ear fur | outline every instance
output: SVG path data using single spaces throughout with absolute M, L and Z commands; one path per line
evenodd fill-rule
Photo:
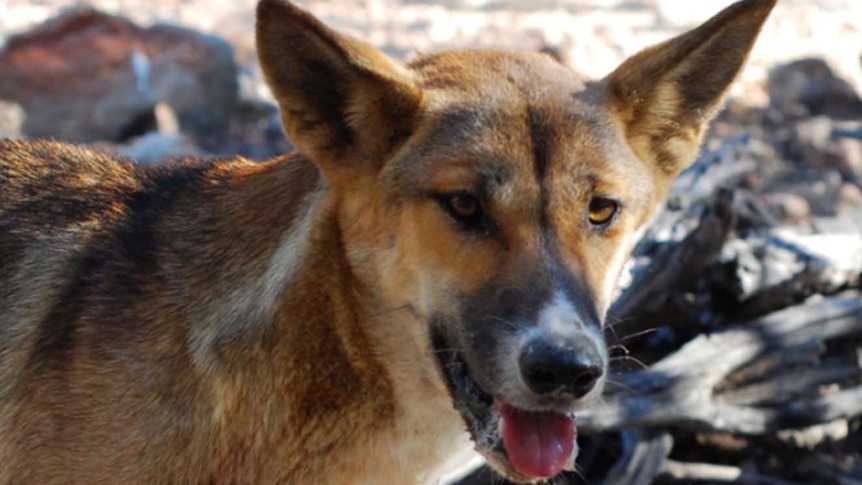
M 603 80 L 607 89 L 612 113 L 622 126 L 629 145 L 636 155 L 668 177 L 673 177 L 695 161 L 705 128 L 717 112 L 729 86 L 738 74 L 776 0 L 744 0 L 731 5 L 696 29 L 634 55 Z
M 411 131 L 414 117 L 422 97 L 421 91 L 407 70 L 370 45 L 340 35 L 325 26 L 313 16 L 284 0 L 261 0 L 258 5 L 256 34 L 258 53 L 265 76 L 280 106 L 285 131 L 301 152 L 313 160 L 326 172 L 337 170 L 341 167 L 380 159 Z

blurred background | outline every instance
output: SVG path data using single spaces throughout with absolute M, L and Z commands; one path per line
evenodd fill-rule
M 679 179 L 670 200 L 633 255 L 607 324 L 614 372 L 603 402 L 580 419 L 579 471 L 564 478 L 567 483 L 649 484 L 662 483 L 862 484 L 862 297 L 862 98 L 862 0 L 780 0 L 723 112 L 712 126 L 699 162 Z M 244 156 L 262 160 L 290 150 L 255 57 L 253 0 L 97 0 L 76 3 L 63 0 L 3 0 L 0 4 L 0 137 L 25 138 L 49 137 L 85 143 L 147 165 L 183 155 Z M 365 40 L 398 59 L 451 47 L 487 46 L 547 52 L 574 69 L 598 78 L 640 49 L 697 25 L 730 3 L 726 0 L 310 0 L 298 2 L 335 29 Z M 476 485 L 502 482 L 482 470 L 463 482 Z
M 4 0 L 0 5 L 0 98 L 4 103 L 0 133 L 9 136 L 52 136 L 82 142 L 129 142 L 153 129 L 153 117 L 160 114 L 160 132 L 181 132 L 189 146 L 171 146 L 166 137 L 146 139 L 129 153 L 147 162 L 160 159 L 159 148 L 168 154 L 201 150 L 215 154 L 241 153 L 261 159 L 285 150 L 277 126 L 261 126 L 273 119 L 274 106 L 257 64 L 254 43 L 254 0 L 93 0 L 85 3 L 62 0 Z M 731 2 L 724 0 L 448 0 L 438 2 L 415 0 L 309 0 L 299 3 L 338 30 L 368 41 L 398 59 L 408 59 L 416 53 L 463 46 L 487 46 L 552 52 L 566 64 L 594 78 L 606 74 L 630 54 L 699 23 Z M 839 78 L 851 92 L 861 92 L 862 4 L 856 0 L 780 0 L 733 94 L 743 104 L 762 107 L 771 102 L 766 80 L 771 67 L 799 59 L 812 57 L 828 64 L 820 66 L 803 66 L 817 71 L 814 76 Z M 772 95 L 783 99 L 800 94 L 789 90 L 828 89 L 821 78 L 816 86 L 803 86 L 793 73 L 786 74 Z M 178 125 L 164 119 L 178 116 Z M 831 100 L 834 105 L 844 104 L 844 99 Z

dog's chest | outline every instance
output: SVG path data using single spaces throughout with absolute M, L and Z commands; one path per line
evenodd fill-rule
M 391 436 L 380 443 L 381 451 L 379 456 L 386 457 L 382 476 L 390 475 L 390 479 L 383 482 L 378 478 L 369 483 L 396 483 L 426 485 L 450 483 L 451 479 L 462 475 L 479 465 L 483 461 L 476 451 L 461 417 L 452 407 L 448 399 L 432 399 L 414 402 L 410 407 L 404 409 L 401 417 Z

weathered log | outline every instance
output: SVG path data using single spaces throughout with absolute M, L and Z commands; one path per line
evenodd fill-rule
M 621 433 L 621 438 L 623 445 L 623 455 L 605 477 L 603 483 L 609 485 L 615 484 L 648 485 L 652 483 L 653 479 L 663 471 L 667 460 L 673 447 L 673 438 L 668 432 L 645 432 L 626 430 Z
M 842 417 L 848 418 L 862 414 L 862 387 L 852 388 L 806 400 L 791 400 L 795 395 L 775 396 L 780 405 L 760 407 L 732 403 L 714 392 L 717 386 L 734 371 L 764 355 L 781 360 L 789 349 L 850 335 L 862 336 L 862 297 L 856 290 L 848 293 L 794 306 L 749 323 L 698 336 L 671 355 L 653 365 L 648 370 L 613 376 L 622 386 L 610 388 L 603 399 L 603 404 L 580 415 L 579 422 L 582 429 L 598 431 L 627 428 L 644 428 L 666 426 L 687 426 L 699 429 L 758 435 L 786 427 L 798 427 Z M 832 377 L 849 377 L 839 372 Z M 777 390 L 781 385 L 772 384 Z
M 760 474 L 746 471 L 738 467 L 700 463 L 685 463 L 672 460 L 665 460 L 663 469 L 664 473 L 678 480 L 695 481 L 723 482 L 756 485 L 801 485 L 796 482 L 792 482 Z
M 725 245 L 716 263 L 704 275 L 713 291 L 719 290 L 733 296 L 735 307 L 731 315 L 736 318 L 761 315 L 773 310 L 783 308 L 815 294 L 832 294 L 845 288 L 857 287 L 862 273 L 862 209 L 828 221 L 820 221 L 818 226 L 779 227 L 732 240 Z M 831 232 L 824 232 L 823 227 L 831 227 Z

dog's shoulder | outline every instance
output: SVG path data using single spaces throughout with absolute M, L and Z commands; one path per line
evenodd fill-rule
M 0 195 L 0 211 L 33 204 L 36 198 L 42 203 L 60 200 L 76 192 L 92 192 L 96 194 L 129 190 L 135 187 L 135 169 L 130 163 L 123 163 L 105 153 L 82 146 L 50 141 L 0 140 L 0 186 L 4 187 Z
M 89 260 L 98 261 L 103 267 L 111 261 L 123 261 L 121 266 L 152 267 L 159 246 L 164 243 L 159 237 L 159 226 L 184 226 L 183 215 L 206 199 L 205 188 L 223 184 L 237 166 L 253 162 L 191 159 L 175 161 L 156 166 L 141 166 L 95 149 L 53 141 L 7 141 L 0 141 L 0 269 L 6 272 L 0 279 L 7 287 L 12 273 L 52 275 L 58 266 L 76 267 Z M 43 261 L 53 261 L 51 268 L 44 267 Z
M 160 165 L 142 166 L 90 147 L 46 140 L 23 141 L 19 140 L 0 140 L 0 225 L 6 229 L 21 232 L 29 229 L 66 227 L 71 224 L 79 224 L 92 217 L 110 218 L 111 213 L 127 214 L 151 210 L 165 210 L 180 192 L 193 192 L 203 187 L 219 183 L 229 175 L 233 168 L 252 163 L 241 159 L 226 161 L 193 158 L 170 161 Z

